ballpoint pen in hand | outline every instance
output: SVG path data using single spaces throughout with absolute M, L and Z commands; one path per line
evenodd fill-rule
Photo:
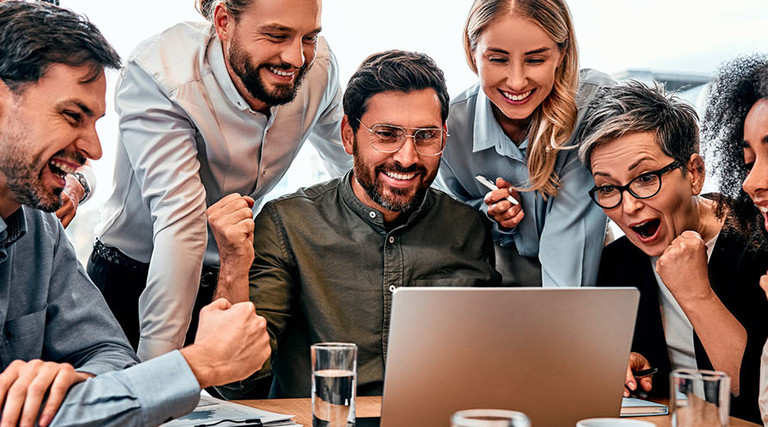
M 649 368 L 651 369 L 646 369 L 633 372 L 633 376 L 636 378 L 640 378 L 652 376 L 660 371 L 659 370 L 658 368 Z
M 488 179 L 482 175 L 477 175 L 476 177 L 477 181 L 478 181 L 486 187 L 491 190 L 498 190 L 499 188 L 492 182 Z M 510 195 L 505 198 L 505 199 L 509 201 L 514 205 L 518 205 L 519 203 L 517 200 Z

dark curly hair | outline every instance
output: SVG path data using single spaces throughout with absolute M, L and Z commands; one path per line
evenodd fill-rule
M 708 93 L 705 111 L 701 125 L 702 151 L 710 164 L 713 175 L 719 179 L 722 193 L 731 199 L 730 207 L 739 229 L 758 244 L 763 245 L 768 241 L 768 234 L 764 228 L 762 218 L 759 212 L 741 186 L 748 174 L 743 155 L 743 131 L 745 119 L 752 106 L 759 100 L 768 97 L 768 56 L 759 54 L 736 58 L 722 65 L 713 79 Z

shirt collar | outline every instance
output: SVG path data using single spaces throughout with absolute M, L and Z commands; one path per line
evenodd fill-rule
M 24 212 L 23 213 L 24 207 L 22 206 L 7 218 L 0 218 L 0 246 L 7 247 L 11 246 L 13 244 L 26 234 L 27 228 Z
M 254 112 L 248 103 L 238 91 L 227 70 L 221 41 L 217 36 L 213 36 L 210 40 L 207 56 L 212 72 L 222 91 L 230 102 L 242 111 L 247 111 Z M 270 106 L 271 117 L 277 112 L 278 106 Z
M 481 87 L 478 87 L 475 110 L 475 117 L 473 129 L 473 152 L 495 148 L 500 155 L 525 160 L 524 153 L 527 147 L 528 141 L 527 137 L 518 148 L 504 133 L 501 127 L 493 115 L 492 103 L 485 94 Z
M 353 179 L 353 171 L 349 170 L 340 181 L 340 194 L 342 199 L 356 214 L 375 227 L 382 229 L 386 228 L 383 214 L 378 210 L 370 207 L 363 203 L 354 192 L 351 181 Z M 433 202 L 431 192 L 434 190 L 428 189 L 423 200 L 418 208 L 410 214 L 404 225 L 410 224 L 431 206 Z

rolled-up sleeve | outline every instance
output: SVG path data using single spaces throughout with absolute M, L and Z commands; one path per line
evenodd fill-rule
M 141 335 L 138 350 L 139 358 L 145 360 L 182 347 L 190 320 L 198 287 L 207 240 L 205 191 L 199 175 L 200 164 L 198 159 L 194 128 L 182 111 L 137 63 L 129 61 L 116 91 L 116 105 L 120 118 L 120 135 L 141 191 L 142 200 L 148 207 L 152 217 L 153 247 L 146 286 L 139 300 L 140 331 Z

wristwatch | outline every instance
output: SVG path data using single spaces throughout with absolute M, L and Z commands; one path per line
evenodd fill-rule
M 78 181 L 81 185 L 84 191 L 82 197 L 79 202 L 79 205 L 83 204 L 87 200 L 88 200 L 92 193 L 91 187 L 86 177 L 82 173 L 78 172 L 71 173 Z

